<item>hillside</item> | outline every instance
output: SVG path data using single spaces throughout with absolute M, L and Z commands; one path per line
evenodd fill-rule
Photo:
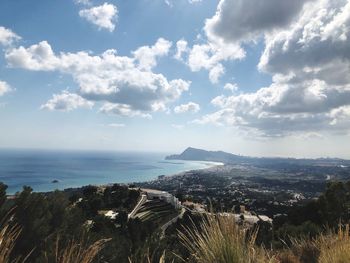
M 208 161 L 221 162 L 228 163 L 240 161 L 244 161 L 248 157 L 245 157 L 225 152 L 221 151 L 207 151 L 205 150 L 189 147 L 179 155 L 171 155 L 166 157 L 167 160 L 189 160 L 204 161 Z

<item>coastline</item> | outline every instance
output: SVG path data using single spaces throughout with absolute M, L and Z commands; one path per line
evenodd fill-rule
M 168 175 L 160 176 L 151 180 L 140 182 L 133 182 L 136 186 L 140 186 L 147 185 L 164 181 L 169 181 L 186 176 L 190 176 L 194 174 L 207 173 L 213 173 L 217 174 L 226 173 L 230 171 L 231 165 L 220 162 L 202 161 L 197 161 L 200 162 L 205 163 L 209 166 L 204 168 L 196 169 L 192 169 L 173 174 Z
M 131 185 L 135 185 L 137 188 L 142 186 L 143 185 L 148 184 L 152 184 L 152 182 L 156 182 L 160 180 L 170 180 L 177 177 L 181 177 L 186 175 L 189 174 L 201 172 L 220 172 L 228 165 L 226 164 L 221 162 L 201 161 L 189 161 L 192 162 L 197 163 L 201 163 L 207 166 L 202 168 L 185 170 L 181 172 L 176 173 L 167 175 L 160 175 L 153 179 L 145 181 L 133 182 L 112 182 L 104 184 L 92 184 L 82 185 L 78 187 L 74 187 L 62 189 L 59 191 L 63 191 L 68 193 L 71 192 L 79 192 L 82 188 L 86 186 L 91 185 L 101 188 L 113 185 L 113 184 L 126 185 L 130 186 Z M 50 190 L 52 191 L 47 191 L 41 193 L 50 193 L 54 191 L 55 190 Z M 173 160 L 176 161 L 184 161 L 182 160 Z M 165 179 L 160 179 L 161 177 Z M 7 195 L 10 196 L 14 196 L 12 195 Z
M 157 159 L 152 159 L 149 163 L 146 159 L 142 164 L 146 165 L 147 163 L 152 169 L 138 169 L 134 170 L 133 167 L 123 167 L 123 169 L 110 169 L 105 177 L 104 175 L 105 167 L 96 165 L 95 170 L 91 172 L 86 170 L 78 173 L 65 174 L 55 170 L 47 170 L 43 175 L 30 177 L 28 179 L 15 176 L 10 177 L 10 180 L 5 180 L 8 173 L 4 172 L 2 178 L 0 175 L 0 181 L 2 181 L 9 186 L 7 191 L 9 195 L 13 195 L 18 192 L 21 191 L 24 185 L 30 186 L 34 192 L 48 193 L 57 190 L 63 191 L 67 189 L 78 189 L 88 185 L 93 185 L 97 186 L 113 184 L 122 184 L 127 185 L 146 182 L 156 180 L 160 176 L 165 176 L 167 177 L 185 173 L 190 171 L 211 169 L 224 164 L 219 162 L 201 161 L 177 160 L 170 161 L 162 158 Z M 58 173 L 58 177 L 54 175 Z
M 114 184 L 127 185 L 141 185 L 153 182 L 160 180 L 161 179 L 158 179 L 163 177 L 168 179 L 173 178 L 178 176 L 182 176 L 189 173 L 204 172 L 216 171 L 216 172 L 220 171 L 220 167 L 222 168 L 226 166 L 226 164 L 221 162 L 201 161 L 189 161 L 192 162 L 197 163 L 201 163 L 207 166 L 202 168 L 185 170 L 177 173 L 165 175 L 159 175 L 155 178 L 150 180 L 143 181 L 125 182 L 112 182 L 104 184 L 91 184 L 79 186 L 80 187 L 68 188 L 62 189 L 62 191 L 73 191 L 78 190 L 86 186 L 91 185 L 98 187 L 101 187 L 110 186 Z M 44 193 L 48 193 L 53 191 L 48 191 Z M 173 160 L 176 161 L 184 161 L 182 160 Z

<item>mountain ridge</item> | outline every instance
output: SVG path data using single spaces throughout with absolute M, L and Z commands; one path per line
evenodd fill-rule
M 201 149 L 191 147 L 187 147 L 182 153 L 177 155 L 178 154 L 171 155 L 166 157 L 167 160 L 173 160 L 177 159 L 182 160 L 187 160 L 206 161 L 212 161 L 223 162 L 224 160 L 229 161 L 233 159 L 241 158 L 240 156 L 222 151 L 208 151 Z
M 182 153 L 170 155 L 165 157 L 166 160 L 177 160 L 200 161 L 205 161 L 222 162 L 227 164 L 246 163 L 301 163 L 306 164 L 304 163 L 316 164 L 341 165 L 345 164 L 349 165 L 350 161 L 348 160 L 337 158 L 318 158 L 314 159 L 308 158 L 303 158 L 301 159 L 289 157 L 252 157 L 240 155 L 235 154 L 222 151 L 209 151 L 192 147 L 187 147 Z

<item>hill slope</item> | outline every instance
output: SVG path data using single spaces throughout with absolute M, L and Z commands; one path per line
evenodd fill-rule
M 245 157 L 221 151 L 207 151 L 205 150 L 188 147 L 185 151 L 178 155 L 171 155 L 166 157 L 167 160 L 184 160 L 205 161 L 210 161 L 219 162 L 230 163 L 234 162 L 243 161 L 249 158 L 250 157 Z
M 184 160 L 201 161 L 205 161 L 222 162 L 228 164 L 237 164 L 248 163 L 254 165 L 272 166 L 281 165 L 299 165 L 340 166 L 350 166 L 350 160 L 346 160 L 337 158 L 329 158 L 307 159 L 286 158 L 276 157 L 253 157 L 238 155 L 233 154 L 221 151 L 206 151 L 206 150 L 189 147 L 180 154 L 166 156 L 165 160 Z

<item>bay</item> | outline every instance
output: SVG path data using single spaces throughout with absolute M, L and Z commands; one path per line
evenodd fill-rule
M 8 185 L 8 194 L 12 194 L 22 189 L 23 185 L 31 186 L 33 190 L 41 192 L 74 187 L 78 187 L 91 184 L 98 185 L 112 183 L 125 183 L 146 181 L 154 179 L 161 175 L 170 175 L 190 170 L 202 169 L 215 165 L 215 163 L 195 161 L 167 161 L 163 158 L 168 154 L 162 153 L 111 152 L 91 151 L 71 151 L 0 149 L 0 181 Z

